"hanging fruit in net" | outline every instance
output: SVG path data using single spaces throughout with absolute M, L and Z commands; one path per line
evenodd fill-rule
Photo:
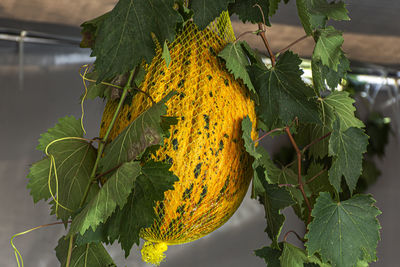
M 173 43 L 169 45 L 171 61 L 168 67 L 162 56 L 162 51 L 160 47 L 155 57 L 146 68 L 147 73 L 140 87 L 147 94 L 139 93 L 134 95 L 129 103 L 125 104 L 119 114 L 110 135 L 111 140 L 116 138 L 121 131 L 152 105 L 152 99 L 157 103 L 173 90 L 178 93 L 166 102 L 168 116 L 172 116 L 178 119 L 177 125 L 171 125 L 169 137 L 164 139 L 164 145 L 157 150 L 153 156 L 154 160 L 171 163 L 171 170 L 180 180 L 174 184 L 174 190 L 166 191 L 164 201 L 156 203 L 155 208 L 156 218 L 152 226 L 141 231 L 141 237 L 147 241 L 142 250 L 143 260 L 158 265 L 164 258 L 163 252 L 167 249 L 167 245 L 186 243 L 200 238 L 218 228 L 230 218 L 239 206 L 247 191 L 252 176 L 251 159 L 245 150 L 242 138 L 241 123 L 245 116 L 249 116 L 253 123 L 252 140 L 258 136 L 255 130 L 256 120 L 254 104 L 250 99 L 249 92 L 242 82 L 237 80 L 226 70 L 224 65 L 217 56 L 227 43 L 235 40 L 228 13 L 224 12 L 204 30 L 199 30 L 193 22 L 188 21 Z M 106 130 L 117 107 L 118 101 L 108 101 L 104 111 L 100 135 L 104 136 Z

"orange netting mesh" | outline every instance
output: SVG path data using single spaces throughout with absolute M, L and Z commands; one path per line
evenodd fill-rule
M 156 219 L 153 225 L 141 232 L 141 237 L 152 242 L 166 244 L 180 244 L 198 239 L 224 224 L 233 214 L 239 206 L 248 188 L 252 175 L 251 160 L 245 150 L 241 134 L 241 120 L 248 115 L 253 122 L 254 127 L 252 134 L 254 140 L 257 135 L 255 128 L 256 116 L 253 103 L 245 86 L 226 71 L 224 65 L 217 56 L 227 43 L 235 40 L 228 13 L 224 12 L 204 30 L 200 31 L 192 22 L 188 22 L 174 42 L 169 45 L 171 60 L 169 68 L 161 55 L 162 51 L 160 47 L 153 61 L 146 68 L 147 74 L 139 89 L 147 92 L 157 103 L 173 89 L 178 93 L 167 102 L 167 115 L 177 117 L 179 122 L 170 129 L 170 137 L 164 140 L 164 146 L 157 151 L 153 159 L 172 163 L 171 170 L 180 180 L 174 184 L 174 190 L 165 192 L 165 201 L 155 204 Z M 110 138 L 114 139 L 121 131 L 153 104 L 146 94 L 137 93 L 130 104 L 124 105 L 111 132 Z M 103 116 L 100 136 L 104 135 L 119 101 L 109 101 L 106 106 Z M 150 256 L 154 248 L 147 243 L 142 254 L 146 261 L 157 264 L 164 258 Z

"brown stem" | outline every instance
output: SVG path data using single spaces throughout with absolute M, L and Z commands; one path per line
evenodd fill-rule
M 265 33 L 264 24 L 262 23 L 258 23 L 259 30 L 258 35 L 260 35 L 269 54 L 270 60 L 271 58 L 271 63 L 274 68 L 275 65 L 275 57 L 270 47 L 267 39 Z
M 287 50 L 296 44 L 309 37 L 308 35 L 305 35 L 291 43 L 289 45 L 282 49 L 277 52 L 277 54 L 279 54 Z
M 102 177 L 112 172 L 122 166 L 123 163 L 120 163 L 120 164 L 108 170 L 107 171 L 96 176 L 96 180 L 97 180 Z
M 317 178 L 323 173 L 327 170 L 325 169 L 324 169 L 319 172 L 306 182 L 306 184 L 310 183 Z
M 295 234 L 295 235 L 300 241 L 304 243 L 305 241 L 305 239 L 304 239 L 293 230 L 291 230 L 287 232 L 284 236 L 283 241 L 286 242 L 287 242 L 288 235 L 291 233 Z
M 253 142 L 257 143 L 258 142 L 267 136 L 273 133 L 278 131 L 282 131 L 284 129 L 280 128 L 276 128 L 266 133 L 262 136 Z
M 309 212 L 308 216 L 307 225 L 311 222 L 311 211 L 312 211 L 310 203 L 305 193 L 304 186 L 301 175 L 301 167 L 302 153 L 299 149 L 290 131 L 290 129 L 289 127 L 285 127 L 285 130 L 295 150 L 297 155 L 298 169 L 298 180 L 299 188 L 305 201 L 307 207 Z
M 151 100 L 152 104 L 156 104 L 156 103 L 152 97 L 146 92 L 140 89 L 135 86 L 133 87 L 132 88 L 132 89 L 142 93 L 144 94 Z
M 332 132 L 330 132 L 325 135 L 319 138 L 314 140 L 303 148 L 301 152 L 303 153 L 309 148 L 313 145 L 321 141 L 331 135 Z
M 260 5 L 256 3 L 257 4 L 253 5 L 253 7 L 257 7 L 259 9 L 262 16 L 263 21 L 263 25 L 265 25 L 266 24 L 265 19 L 264 13 Z

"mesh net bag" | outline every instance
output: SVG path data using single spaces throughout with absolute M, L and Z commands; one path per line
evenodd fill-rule
M 154 160 L 172 163 L 171 171 L 180 179 L 174 185 L 174 190 L 165 192 L 165 201 L 156 203 L 155 209 L 156 218 L 152 226 L 141 231 L 141 237 L 147 241 L 142 250 L 143 260 L 158 265 L 164 258 L 163 252 L 167 249 L 167 245 L 186 243 L 200 238 L 218 228 L 230 218 L 239 206 L 248 188 L 252 175 L 251 160 L 244 147 L 241 129 L 241 122 L 245 116 L 249 116 L 254 126 L 252 134 L 253 140 L 258 136 L 255 130 L 256 116 L 253 103 L 250 99 L 247 88 L 227 72 L 224 65 L 217 56 L 227 43 L 235 40 L 228 12 L 224 12 L 205 29 L 201 31 L 191 22 L 186 23 L 182 31 L 169 46 L 171 61 L 168 67 L 162 56 L 162 49 L 158 47 L 156 56 L 146 68 L 146 76 L 139 88 L 158 102 L 174 89 L 178 93 L 166 102 L 168 116 L 178 117 L 178 123 L 170 127 L 170 136 L 164 140 L 164 144 L 153 156 Z M 129 104 L 123 105 L 109 138 L 114 139 L 121 131 L 152 105 L 151 99 L 145 94 L 137 93 Z M 99 136 L 104 136 L 119 101 L 109 101 L 105 107 Z

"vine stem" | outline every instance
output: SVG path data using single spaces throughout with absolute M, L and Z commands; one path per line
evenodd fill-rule
M 235 39 L 234 44 L 238 41 L 244 36 L 248 34 L 258 34 L 259 31 L 246 31 L 242 33 L 236 38 L 236 41 Z
M 325 169 L 324 169 L 319 172 L 306 182 L 306 184 L 310 183 L 317 178 L 323 173 L 327 170 Z
M 92 184 L 96 179 L 96 173 L 98 165 L 103 153 L 106 144 L 109 136 L 114 125 L 120 110 L 122 107 L 124 101 L 128 93 L 128 89 L 130 88 L 130 85 L 136 73 L 137 68 L 130 73 L 130 74 L 129 78 L 124 88 L 119 102 L 110 124 L 102 140 L 99 144 L 99 147 L 97 153 L 97 157 L 93 168 L 91 173 L 90 180 L 85 190 L 84 195 L 79 206 L 82 207 L 85 202 L 89 192 Z
M 291 43 L 284 48 L 283 48 L 276 53 L 279 54 L 287 50 L 298 43 L 309 37 L 310 36 L 307 35 L 303 36 Z
M 277 128 L 273 129 L 270 131 L 266 133 L 262 136 L 254 141 L 256 143 L 258 142 L 267 136 L 273 133 L 278 131 L 282 131 L 284 129 L 280 128 Z
M 70 237 L 68 251 L 66 263 L 66 267 L 69 267 L 71 259 L 72 254 L 73 242 L 73 235 L 71 236 Z
M 258 35 L 260 35 L 269 54 L 269 56 L 271 60 L 272 67 L 274 67 L 276 61 L 275 56 L 272 51 L 269 44 L 265 34 L 264 24 L 262 23 L 258 23 L 259 30 Z
M 314 140 L 303 148 L 301 152 L 304 153 L 308 148 L 317 143 L 321 141 L 331 135 L 332 132 L 330 132 L 328 133 L 323 136 L 319 138 Z
M 290 131 L 290 129 L 289 127 L 285 127 L 285 130 L 295 150 L 297 155 L 298 171 L 298 182 L 299 188 L 305 201 L 307 207 L 309 212 L 307 222 L 307 226 L 311 221 L 311 213 L 312 209 L 309 201 L 305 193 L 304 186 L 301 175 L 301 167 L 302 153 L 299 149 Z
M 129 78 L 125 86 L 124 86 L 122 94 L 116 110 L 114 114 L 110 124 L 103 138 L 99 144 L 96 160 L 93 167 L 90 177 L 90 180 L 85 189 L 84 194 L 80 203 L 79 208 L 81 208 L 85 202 L 89 193 L 91 186 L 97 178 L 96 173 L 98 165 L 103 153 L 109 136 L 124 102 L 129 90 L 131 87 L 130 85 L 136 74 L 138 68 L 136 67 L 130 74 Z M 71 255 L 72 255 L 73 239 L 73 235 L 71 235 L 70 238 L 68 253 L 66 267 L 69 267 Z
M 290 233 L 296 234 L 295 235 L 300 241 L 304 243 L 305 241 L 302 237 L 293 230 L 291 230 L 287 232 L 284 236 L 283 241 L 286 242 L 287 242 L 287 239 Z

